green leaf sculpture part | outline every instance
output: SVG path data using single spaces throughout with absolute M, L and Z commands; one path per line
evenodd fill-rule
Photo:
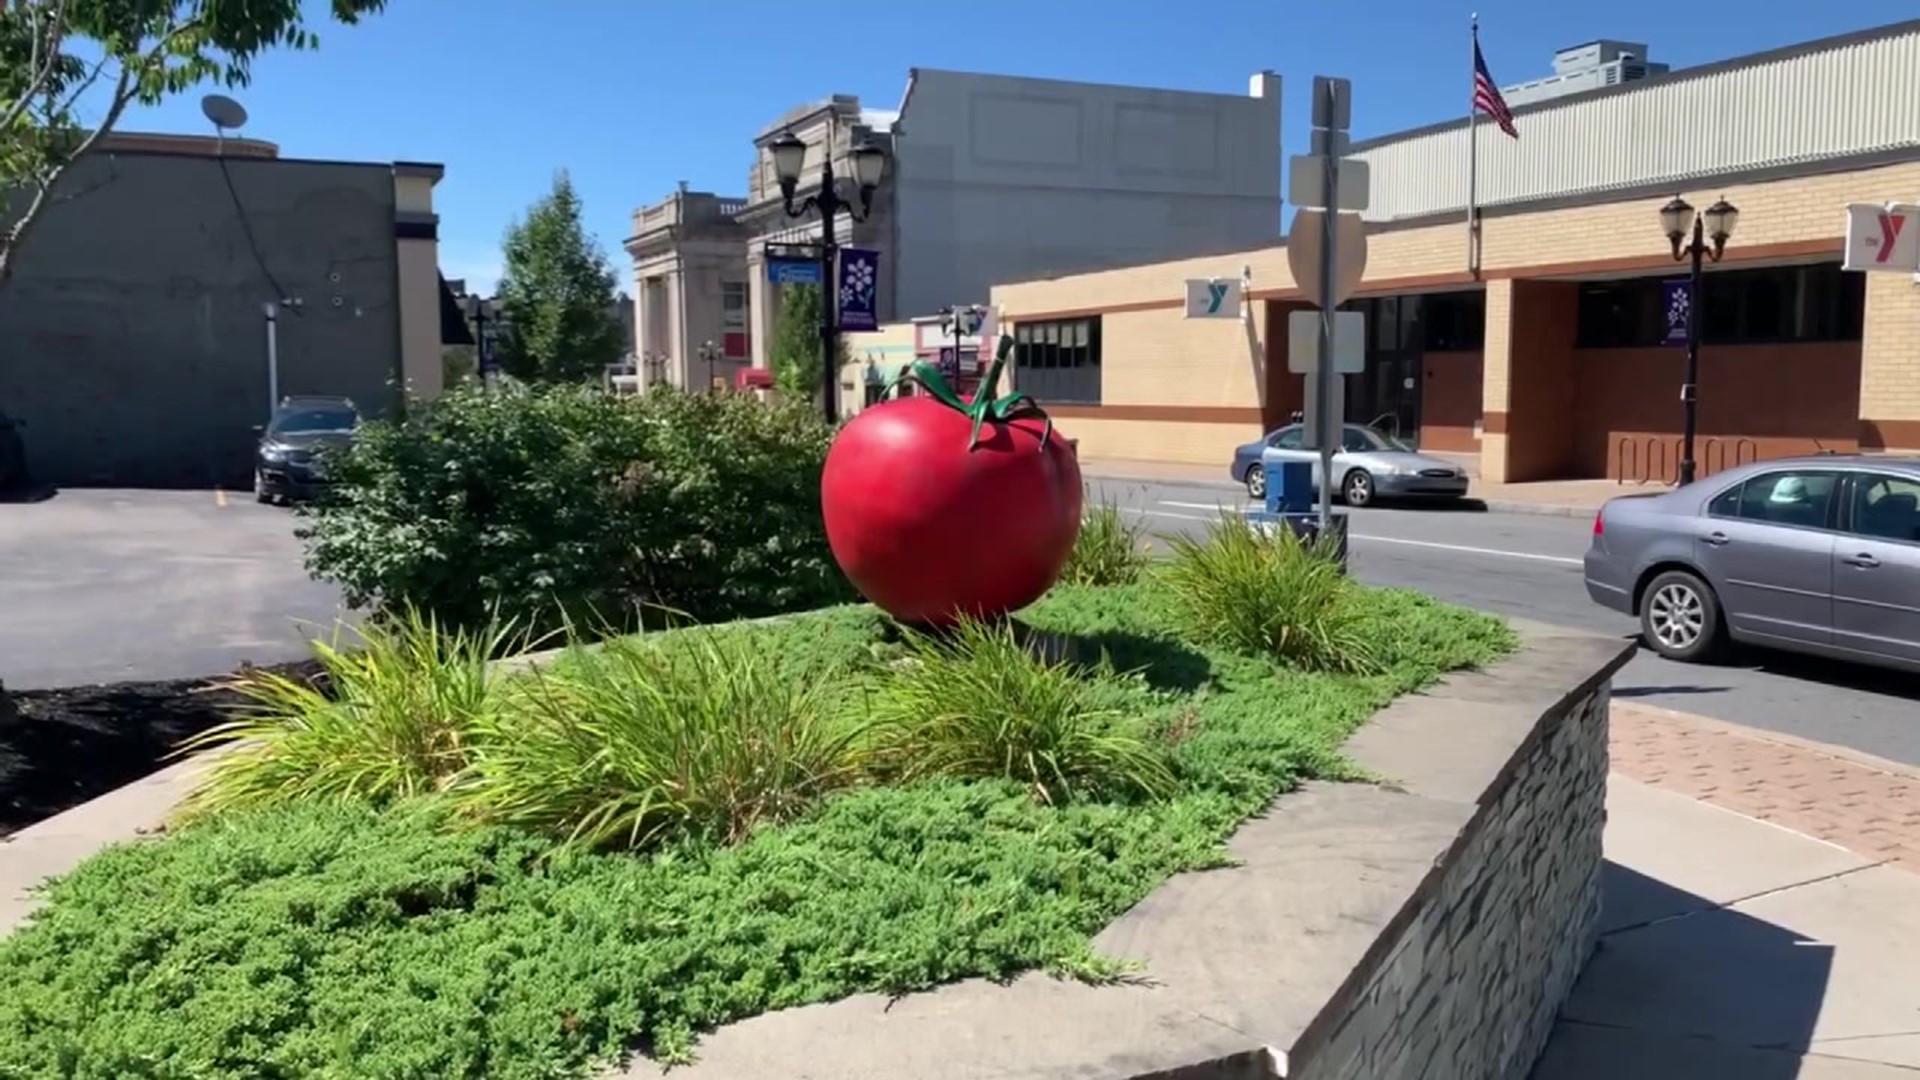
M 963 400 L 935 365 L 920 359 L 887 386 L 889 392 L 905 382 L 917 385 L 942 404 L 968 416 L 973 421 L 967 448 L 969 453 L 979 445 L 981 430 L 988 421 L 1001 425 L 1019 419 L 1037 418 L 1045 422 L 1039 448 L 1043 452 L 1049 443 L 1053 429 L 1051 419 L 1031 396 L 1017 391 L 996 398 L 999 379 L 1014 346 L 1013 338 L 1001 336 L 996 354 L 971 401 Z

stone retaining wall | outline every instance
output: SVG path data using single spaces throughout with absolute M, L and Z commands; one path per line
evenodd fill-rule
M 1287 1075 L 1316 1080 L 1379 1080 L 1392 1077 L 1484 1077 L 1523 1080 L 1546 1045 L 1555 1017 L 1595 943 L 1600 909 L 1609 693 L 1605 683 L 1544 720 L 1509 772 L 1484 794 L 1477 815 L 1408 906 L 1406 918 L 1388 931 L 1320 1021 L 1297 1043 Z

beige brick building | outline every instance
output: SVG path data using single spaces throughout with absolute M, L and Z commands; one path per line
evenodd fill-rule
M 1354 155 L 1369 161 L 1374 185 L 1365 276 L 1351 304 L 1368 315 L 1368 374 L 1348 377 L 1347 419 L 1395 427 L 1431 448 L 1479 453 L 1486 478 L 1509 481 L 1571 477 L 1671 478 L 1677 468 L 1683 350 L 1668 342 L 1661 283 L 1685 276 L 1660 228 L 1658 210 L 1677 193 L 1700 209 L 1724 197 L 1741 211 L 1723 261 L 1710 267 L 1701 292 L 1700 466 L 1703 473 L 1755 458 L 1826 449 L 1920 449 L 1920 285 L 1910 275 L 1840 270 L 1845 206 L 1920 198 L 1920 21 L 1783 49 L 1516 109 L 1520 140 L 1480 131 L 1479 261 L 1472 265 L 1465 207 L 1466 124 L 1463 120 L 1355 145 Z M 1255 249 L 995 287 L 991 298 L 1020 341 L 1017 379 L 1049 378 L 1049 408 L 1089 456 L 1227 464 L 1232 448 L 1284 423 L 1302 401 L 1301 377 L 1287 374 L 1285 316 L 1302 305 L 1281 243 Z M 1185 317 L 1186 280 L 1244 279 L 1248 298 L 1239 321 Z

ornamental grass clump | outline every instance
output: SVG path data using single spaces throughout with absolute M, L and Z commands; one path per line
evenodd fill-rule
M 477 744 L 473 767 L 456 794 L 461 808 L 484 820 L 531 829 L 579 846 L 601 849 L 643 848 L 685 835 L 732 844 L 763 824 L 794 818 L 830 792 L 859 782 L 865 775 L 861 724 L 838 707 L 832 693 L 842 681 L 830 670 L 796 674 L 782 668 L 779 655 L 755 634 L 690 631 L 670 646 L 647 637 L 614 640 L 595 650 L 576 648 L 516 685 L 513 708 L 496 715 Z
M 327 686 L 263 670 L 246 670 L 223 684 L 246 701 L 235 718 L 182 743 L 179 755 L 224 748 L 181 808 L 182 819 L 301 801 L 344 801 L 380 804 L 441 791 L 455 783 L 469 763 L 476 731 L 486 728 L 503 707 L 503 676 L 491 663 L 495 657 L 527 644 L 511 625 L 498 623 L 478 631 L 452 628 L 417 609 L 408 608 L 353 633 L 353 642 L 313 643 Z
M 1361 674 L 1377 671 L 1380 665 L 1370 635 L 1370 618 L 1356 585 L 1344 573 L 1329 542 L 1305 542 L 1287 528 L 1256 530 L 1240 517 L 1228 515 L 1209 525 L 1202 540 L 1176 536 L 1171 542 L 1173 557 L 1161 575 L 1183 629 L 1197 641 L 1267 658 L 1300 670 Z
M 1063 583 L 1088 586 L 1128 585 L 1139 579 L 1149 560 L 1144 526 L 1128 519 L 1114 502 L 1104 501 L 1086 513 L 1074 546 L 1060 578 Z
M 1066 660 L 1041 660 L 1009 625 L 966 620 L 936 635 L 911 635 L 907 658 L 875 689 L 871 702 L 875 745 L 882 768 L 904 783 L 931 777 L 1010 780 L 1027 788 L 1039 802 L 1057 804 L 1084 798 L 1166 796 L 1176 785 L 1162 748 L 1148 739 L 1144 728 L 1116 706 L 1115 681 L 1109 671 L 1089 671 Z

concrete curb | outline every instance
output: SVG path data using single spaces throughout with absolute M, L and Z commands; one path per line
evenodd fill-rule
M 1753 741 L 1774 744 L 1856 765 L 1870 770 L 1920 783 L 1920 768 L 1876 756 L 1850 748 L 1657 706 L 1616 701 L 1611 704 L 1614 711 L 1683 723 L 1721 734 Z

